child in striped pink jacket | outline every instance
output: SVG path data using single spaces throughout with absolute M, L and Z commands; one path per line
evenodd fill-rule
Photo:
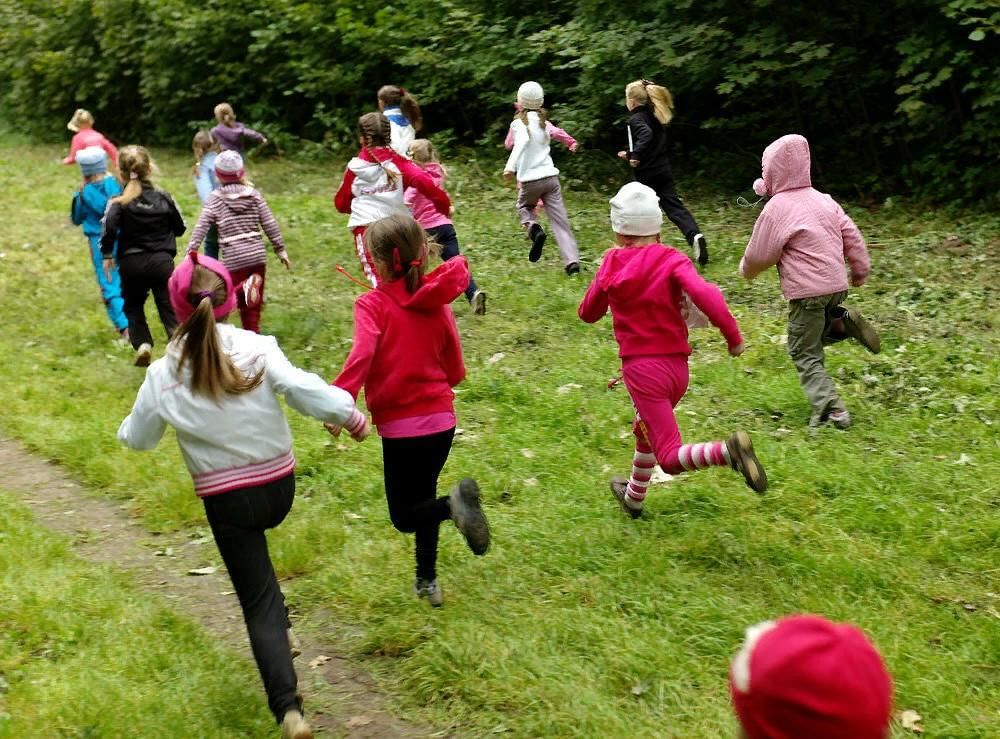
M 241 321 L 244 329 L 259 333 L 266 268 L 267 254 L 263 233 L 269 238 L 280 261 L 289 269 L 291 265 L 277 222 L 262 195 L 244 180 L 245 171 L 242 158 L 239 153 L 229 150 L 219 154 L 215 162 L 215 173 L 222 186 L 213 192 L 205 202 L 189 243 L 188 251 L 198 251 L 210 228 L 216 226 L 222 262 L 229 271 L 236 286 Z

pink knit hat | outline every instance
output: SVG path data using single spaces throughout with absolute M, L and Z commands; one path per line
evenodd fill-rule
M 227 150 L 220 153 L 216 158 L 214 167 L 217 178 L 224 183 L 228 183 L 237 182 L 245 176 L 244 160 L 238 152 L 231 150 Z
M 742 728 L 750 739 L 883 739 L 889 722 L 892 702 L 892 681 L 878 652 L 859 628 L 848 624 L 837 624 L 819 616 L 798 615 L 748 628 L 745 645 L 734 659 L 730 674 L 732 700 Z
M 190 291 L 196 265 L 201 266 L 217 274 L 224 282 L 226 289 L 226 299 L 224 303 L 214 306 L 213 313 L 216 319 L 223 319 L 236 307 L 237 299 L 230 273 L 222 263 L 210 257 L 201 255 L 196 252 L 189 252 L 180 264 L 176 266 L 168 282 L 169 297 L 177 319 L 182 322 L 191 316 L 200 301 L 206 297 L 213 298 L 215 294 L 207 291 L 191 297 Z

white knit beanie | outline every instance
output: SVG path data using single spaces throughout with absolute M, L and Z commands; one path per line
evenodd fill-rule
M 663 220 L 663 215 L 659 205 L 659 199 L 654 190 L 647 186 L 636 182 L 632 182 L 623 186 L 610 202 L 610 218 L 613 231 L 619 234 L 631 236 L 650 236 L 660 232 Z
M 227 150 L 220 153 L 216 158 L 214 167 L 217 178 L 224 183 L 236 182 L 245 176 L 244 161 L 238 152 L 231 150 Z
M 539 83 L 533 81 L 529 81 L 522 84 L 519 88 L 517 95 L 517 102 L 526 110 L 536 110 L 542 107 L 544 100 L 544 94 L 543 89 Z

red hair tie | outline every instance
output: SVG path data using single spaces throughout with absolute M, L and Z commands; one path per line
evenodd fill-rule
M 401 95 L 406 95 L 408 94 L 405 88 L 401 86 L 399 86 L 399 88 Z
M 198 252 L 196 251 L 191 251 L 190 254 L 192 261 L 195 265 L 199 265 L 198 256 Z
M 419 267 L 422 263 L 422 259 L 416 259 L 409 262 L 409 266 L 414 267 Z

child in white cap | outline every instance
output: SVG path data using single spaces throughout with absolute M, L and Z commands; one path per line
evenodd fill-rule
M 749 435 L 741 430 L 730 435 L 726 441 L 683 444 L 673 411 L 688 388 L 688 356 L 691 352 L 684 312 L 685 294 L 723 334 L 732 356 L 740 356 L 745 347 L 738 327 L 719 288 L 700 277 L 688 255 L 661 243 L 662 214 L 655 191 L 639 183 L 628 183 L 611 201 L 610 219 L 618 247 L 606 252 L 600 267 L 579 308 L 580 319 L 593 324 L 611 310 L 615 336 L 620 348 L 624 381 L 637 412 L 634 423 L 635 449 L 631 478 L 615 477 L 610 482 L 612 493 L 625 512 L 637 519 L 641 514 L 652 471 L 657 462 L 668 475 L 714 466 L 729 466 L 743 475 L 748 486 L 759 493 L 767 489 L 767 477 L 755 454 Z
M 516 207 L 521 224 L 532 244 L 529 253 L 529 261 L 536 262 L 540 259 L 547 234 L 537 220 L 537 205 L 540 199 L 547 213 L 562 259 L 566 274 L 579 274 L 579 253 L 562 196 L 558 170 L 554 165 L 550 155 L 550 135 L 546 127 L 547 113 L 543 107 L 544 95 L 541 85 L 533 81 L 522 83 L 517 94 L 517 103 L 521 107 L 510 126 L 514 143 L 504 171 L 504 178 L 516 177 L 519 187 Z

